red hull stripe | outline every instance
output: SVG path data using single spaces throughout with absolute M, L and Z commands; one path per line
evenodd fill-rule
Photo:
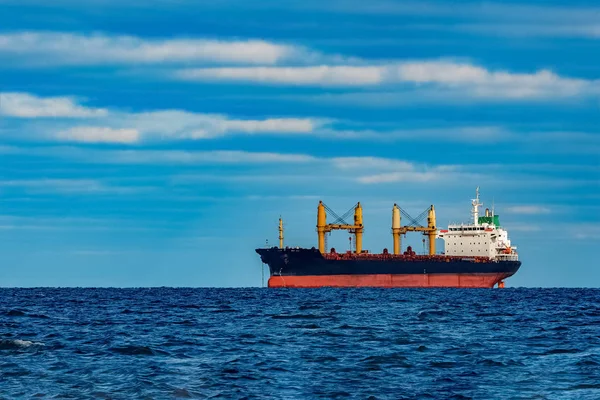
M 476 274 L 369 274 L 347 275 L 325 275 L 303 276 L 271 276 L 268 282 L 268 287 L 312 288 L 325 287 L 446 287 L 481 288 L 491 288 L 500 281 L 511 275 L 503 273 Z

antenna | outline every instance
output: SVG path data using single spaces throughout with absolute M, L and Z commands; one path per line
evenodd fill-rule
M 478 225 L 478 208 L 484 204 L 479 202 L 479 185 L 476 189 L 476 198 L 472 200 L 472 213 L 475 226 L 476 225 Z

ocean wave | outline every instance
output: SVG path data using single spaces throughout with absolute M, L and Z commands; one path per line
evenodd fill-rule
M 0 350 L 12 350 L 25 349 L 33 347 L 45 346 L 45 344 L 40 342 L 36 342 L 27 340 L 13 339 L 0 339 Z
M 142 355 L 146 356 L 165 355 L 169 355 L 169 353 L 165 351 L 154 349 L 148 346 L 138 345 L 126 345 L 122 346 L 111 347 L 109 351 L 122 355 Z

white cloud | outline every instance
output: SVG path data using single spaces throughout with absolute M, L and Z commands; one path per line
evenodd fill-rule
M 396 71 L 400 80 L 417 83 L 436 83 L 451 84 L 482 83 L 487 79 L 488 72 L 482 68 L 467 64 L 458 64 L 447 62 L 409 62 L 398 66 Z
M 66 146 L 53 146 L 55 147 L 27 148 L 14 147 L 10 150 L 10 154 L 25 154 L 31 156 L 50 157 L 86 163 L 115 164 L 187 164 L 191 165 L 214 164 L 236 164 L 307 163 L 318 160 L 314 157 L 306 154 L 263 152 L 252 152 L 231 150 L 198 151 L 176 150 L 103 150 Z
M 574 23 L 570 24 L 562 20 L 555 23 L 541 24 L 535 22 L 529 23 L 492 23 L 484 24 L 480 23 L 466 24 L 445 27 L 444 25 L 437 28 L 440 30 L 456 30 L 476 34 L 489 34 L 500 35 L 508 37 L 559 37 L 596 39 L 600 38 L 600 25 L 596 22 L 584 22 L 578 25 Z
M 109 187 L 100 181 L 88 179 L 29 179 L 27 180 L 12 180 L 0 181 L 0 187 L 14 187 L 23 188 L 33 192 L 51 192 L 74 193 L 94 193 L 111 191 L 116 188 Z
M 315 121 L 308 119 L 267 119 L 265 120 L 226 120 L 223 124 L 226 131 L 238 131 L 248 133 L 277 133 L 281 132 L 286 133 L 312 133 L 315 127 Z
M 285 59 L 311 55 L 299 47 L 277 44 L 261 40 L 237 40 L 175 39 L 143 39 L 132 36 L 110 36 L 102 34 L 83 35 L 79 34 L 51 32 L 21 32 L 0 34 L 0 53 L 24 60 L 32 64 L 76 65 L 137 64 L 141 63 L 154 64 L 192 62 L 218 62 L 233 63 L 274 64 Z
M 195 184 L 207 182 L 225 182 L 238 184 L 239 183 L 249 183 L 253 185 L 260 183 L 267 183 L 274 184 L 280 187 L 285 186 L 294 186 L 300 184 L 309 184 L 315 180 L 315 172 L 313 168 L 314 164 L 304 163 L 309 166 L 309 172 L 299 173 L 291 172 L 286 174 L 276 173 L 272 171 L 263 171 L 259 173 L 255 171 L 247 173 L 229 175 L 211 173 L 201 174 L 188 174 L 178 175 L 171 178 L 171 183 L 178 185 L 182 185 Z M 336 175 L 329 175 L 338 179 Z M 323 174 L 319 175 L 323 178 Z M 311 160 L 315 162 L 319 161 Z M 348 181 L 348 179 L 343 180 Z
M 138 113 L 113 113 L 112 117 L 104 122 L 111 128 L 121 130 L 134 130 L 140 133 L 138 139 L 146 138 L 163 139 L 209 139 L 234 134 L 267 134 L 278 135 L 301 134 L 311 134 L 322 122 L 314 119 L 304 118 L 293 118 L 239 119 L 231 118 L 225 115 L 193 113 L 179 110 L 166 110 Z M 130 139 L 134 139 L 132 134 Z
M 58 193 L 68 195 L 76 194 L 87 195 L 128 195 L 152 192 L 156 188 L 149 186 L 130 186 L 114 184 L 105 180 L 92 179 L 64 178 L 42 178 L 38 179 L 6 180 L 0 182 L 0 188 L 14 188 L 25 193 L 34 194 Z
M 567 21 L 574 24 L 591 23 L 597 23 L 600 7 L 584 7 L 573 4 L 559 5 L 544 4 L 538 5 L 519 3 L 485 2 L 475 1 L 455 2 L 451 3 L 438 1 L 414 1 L 372 0 L 367 2 L 359 0 L 331 0 L 327 2 L 312 0 L 305 0 L 290 4 L 285 3 L 285 7 L 353 14 L 395 15 L 432 16 L 436 17 L 445 16 L 467 20 L 528 22 L 532 24 L 541 23 L 563 24 Z M 274 7 L 280 2 L 273 2 L 270 6 Z
M 287 154 L 264 152 L 228 151 L 192 151 L 170 150 L 123 150 L 121 151 L 110 151 L 106 156 L 105 162 L 114 163 L 123 163 L 144 164 L 148 163 L 167 164 L 250 164 L 275 163 L 303 163 L 313 161 L 314 157 L 308 155 L 298 154 Z
M 169 9 L 175 6 L 187 6 L 192 4 L 200 10 L 231 9 L 250 12 L 258 10 L 284 10 L 288 12 L 299 11 L 317 11 L 322 13 L 390 15 L 435 16 L 435 17 L 446 16 L 468 20 L 500 21 L 520 21 L 564 23 L 565 21 L 574 22 L 596 22 L 600 8 L 591 6 L 583 6 L 576 4 L 561 5 L 551 4 L 526 4 L 526 2 L 492 2 L 470 1 L 448 3 L 440 1 L 414 0 L 399 1 L 389 0 L 371 0 L 367 2 L 360 0 L 296 0 L 283 2 L 279 0 L 264 0 L 249 2 L 245 0 L 229 0 L 209 1 L 199 4 L 192 0 L 179 0 L 175 2 L 168 0 L 152 0 L 150 4 L 157 9 Z M 134 12 L 141 7 L 147 7 L 148 1 L 132 0 L 125 2 L 118 0 L 87 0 L 84 5 L 88 7 L 101 6 L 104 10 L 107 6 L 122 10 L 119 12 Z M 60 8 L 78 6 L 82 2 L 74 0 L 55 0 L 50 3 L 44 0 L 27 0 L 29 4 L 38 4 L 51 8 Z M 0 0 L 0 3 L 21 4 L 22 0 Z
M 552 146 L 547 150 L 554 149 L 560 151 L 593 152 L 598 143 L 598 135 L 593 133 L 558 131 L 538 132 L 512 131 L 496 126 L 461 126 L 386 130 L 386 125 L 379 125 L 378 130 L 362 129 L 362 124 L 354 121 L 307 117 L 299 118 L 268 117 L 264 119 L 241 119 L 226 115 L 198 113 L 181 110 L 162 110 L 130 113 L 117 110 L 87 108 L 66 96 L 45 98 L 26 93 L 7 93 L 2 110 L 7 115 L 20 115 L 19 121 L 14 122 L 10 130 L 4 130 L 4 135 L 10 134 L 23 138 L 23 131 L 32 137 L 75 142 L 135 144 L 146 141 L 175 140 L 207 140 L 233 135 L 313 136 L 324 139 L 365 140 L 387 142 L 402 140 L 420 141 L 433 140 L 448 142 L 471 142 L 483 144 L 493 142 L 509 141 L 524 143 L 561 142 L 562 146 Z M 35 122 L 29 120 L 50 115 L 56 116 L 55 120 Z M 65 120 L 68 116 L 77 120 Z
M 455 100 L 457 96 L 476 99 L 536 99 L 572 97 L 600 93 L 600 81 L 565 77 L 547 69 L 526 72 L 496 71 L 468 63 L 442 60 L 368 62 L 363 59 L 323 54 L 299 46 L 280 44 L 259 40 L 156 39 L 144 39 L 130 36 L 86 35 L 50 32 L 21 32 L 0 35 L 0 53 L 29 63 L 48 64 L 85 64 L 94 65 L 117 64 L 179 64 L 177 70 L 166 72 L 167 76 L 177 80 L 209 82 L 249 82 L 274 85 L 332 87 L 366 87 L 383 88 L 398 93 L 413 90 L 427 98 L 436 97 Z M 217 63 L 259 64 L 254 66 L 227 67 L 229 66 L 207 67 L 206 62 Z M 281 63 L 298 65 L 277 65 Z
M 206 163 L 217 164 L 238 163 L 247 164 L 270 163 L 294 163 L 309 164 L 311 168 L 327 169 L 337 179 L 352 181 L 364 184 L 371 184 L 393 182 L 425 182 L 441 180 L 446 180 L 468 175 L 461 172 L 457 166 L 419 164 L 403 160 L 372 157 L 316 157 L 304 154 L 257 153 L 233 151 L 194 152 L 174 151 L 110 151 L 106 162 L 127 163 L 171 163 L 194 164 Z M 232 176 L 208 175 L 178 176 L 177 183 L 209 180 L 260 181 L 274 181 L 289 182 L 303 179 L 309 181 L 314 180 L 314 173 L 312 169 L 299 174 L 285 175 L 278 174 L 274 175 L 236 175 Z M 357 176 L 357 171 L 371 174 Z
M 404 171 L 402 172 L 394 172 L 370 175 L 362 176 L 357 179 L 359 183 L 368 184 L 388 183 L 395 182 L 427 182 L 443 179 L 446 175 L 435 171 L 422 172 L 412 171 Z
M 596 91 L 599 83 L 580 79 L 563 78 L 548 70 L 543 70 L 528 74 L 500 71 L 494 72 L 478 67 L 466 64 L 458 64 L 442 62 L 426 62 L 424 63 L 411 63 L 400 66 L 398 71 L 400 78 L 404 81 L 418 83 L 432 83 L 452 87 L 464 87 L 474 95 L 478 97 L 496 97 L 519 98 L 542 97 L 560 97 L 577 95 L 595 86 Z
M 337 168 L 344 169 L 390 169 L 406 171 L 413 170 L 414 166 L 412 163 L 400 160 L 396 160 L 376 157 L 366 157 L 336 157 L 331 159 L 331 161 Z
M 361 176 L 357 178 L 357 181 L 364 184 L 373 184 L 397 182 L 421 182 L 442 181 L 446 182 L 458 179 L 465 179 L 469 176 L 476 180 L 475 174 L 468 174 L 460 171 L 457 166 L 443 166 L 412 164 L 407 164 L 404 168 L 396 169 L 390 172 L 384 172 Z
M 239 81 L 306 86 L 355 86 L 376 85 L 383 82 L 385 69 L 377 66 L 334 66 L 323 65 L 319 66 L 299 67 L 251 67 L 229 68 L 204 68 L 179 70 L 175 74 L 175 78 L 186 80 L 199 80 L 203 81 L 212 80 Z
M 324 119 L 298 118 L 237 119 L 226 115 L 197 113 L 180 110 L 165 110 L 130 113 L 114 110 L 86 108 L 69 97 L 41 97 L 26 93 L 2 93 L 0 112 L 5 115 L 27 119 L 46 117 L 76 118 L 86 121 L 72 124 L 62 121 L 33 125 L 21 130 L 32 132 L 38 131 L 39 135 L 61 140 L 95 143 L 136 143 L 144 139 L 208 139 L 233 134 L 245 134 L 249 135 L 262 134 L 276 135 L 315 134 L 315 130 L 328 122 Z
M 473 97 L 514 98 L 564 97 L 580 95 L 589 92 L 598 93 L 600 84 L 596 81 L 561 77 L 548 70 L 540 70 L 533 73 L 516 73 L 504 71 L 492 71 L 471 64 L 442 61 L 421 61 L 369 66 L 344 66 L 292 67 L 242 67 L 185 69 L 173 73 L 176 79 L 207 81 L 215 80 L 235 82 L 239 81 L 275 84 L 281 85 L 318 86 L 342 86 L 346 87 L 359 86 L 378 86 L 386 84 L 409 85 L 416 87 L 424 86 L 458 90 Z
M 444 185 L 463 185 L 469 182 L 481 182 L 513 188 L 522 184 L 523 178 L 504 182 L 502 174 L 498 175 L 496 165 L 477 165 L 475 174 L 472 167 L 427 163 L 418 163 L 407 160 L 365 156 L 349 157 L 319 157 L 304 153 L 255 152 L 236 150 L 191 151 L 187 150 L 148 150 L 142 149 L 122 150 L 96 149 L 87 147 L 53 146 L 30 147 L 12 147 L 6 149 L 9 154 L 19 154 L 50 160 L 54 158 L 68 161 L 75 164 L 124 165 L 177 165 L 193 167 L 207 165 L 237 165 L 245 168 L 232 175 L 208 172 L 196 171 L 189 177 L 180 177 L 185 181 L 240 181 L 249 182 L 268 181 L 286 183 L 302 181 L 309 182 L 314 181 L 315 176 L 321 176 L 327 181 L 335 181 L 368 185 L 377 185 L 402 182 Z M 544 209 L 527 207 L 510 209 L 510 213 L 545 213 Z M 527 177 L 527 181 L 540 182 L 540 175 L 527 175 L 526 170 L 517 175 Z M 101 190 L 94 184 L 82 183 L 78 187 L 85 187 L 89 190 Z M 36 182 L 38 187 L 58 183 L 53 181 Z M 274 176 L 272 168 L 263 169 L 271 165 L 277 165 L 277 172 Z M 66 183 L 63 190 L 67 190 L 72 183 Z M 14 186 L 18 183 L 9 183 Z
M 410 162 L 402 160 L 373 157 L 337 157 L 329 160 L 336 168 L 344 170 L 353 169 L 363 171 L 371 172 L 371 174 L 358 176 L 356 179 L 359 183 L 368 184 L 373 184 L 395 182 L 426 182 L 457 177 L 460 173 L 456 166 L 446 165 L 440 165 L 434 166 Z
M 46 146 L 38 148 L 30 147 L 6 147 L 8 154 L 19 154 L 31 156 L 49 157 L 87 163 L 116 164 L 187 164 L 191 165 L 214 164 L 267 164 L 274 163 L 297 164 L 315 162 L 318 158 L 305 154 L 266 152 L 252 152 L 236 150 L 189 151 L 185 150 L 144 150 L 140 149 L 130 150 L 103 150 L 72 146 Z M 0 152 L 4 150 L 0 146 Z
M 591 224 L 581 223 L 579 224 L 572 224 L 568 225 L 566 229 L 571 235 L 573 237 L 579 240 L 600 240 L 600 227 L 596 224 Z
M 138 141 L 140 135 L 136 129 L 114 129 L 103 127 L 91 127 L 75 127 L 58 133 L 57 138 L 66 140 L 91 143 L 133 143 Z
M 67 97 L 47 97 L 43 98 L 27 93 L 10 92 L 0 94 L 0 114 L 5 116 L 21 118 L 55 117 L 58 118 L 83 118 L 100 117 L 108 115 L 107 109 L 93 108 L 88 108 L 76 103 L 73 98 Z
M 531 215 L 540 214 L 547 214 L 551 212 L 550 208 L 545 206 L 535 205 L 519 205 L 515 206 L 507 207 L 507 212 L 514 214 L 527 214 Z
M 316 128 L 324 122 L 309 118 L 280 118 L 254 119 L 234 119 L 225 115 L 213 114 L 199 114 L 176 110 L 167 110 L 137 114 L 125 115 L 123 119 L 125 124 L 131 124 L 146 133 L 152 135 L 170 136 L 174 138 L 187 139 L 207 139 L 234 134 L 270 134 L 277 135 L 300 134 L 312 134 Z
M 78 147 L 64 146 L 49 147 L 45 146 L 38 148 L 30 148 L 12 147 L 7 149 L 10 154 L 26 154 L 30 156 L 50 157 L 85 163 L 120 164 L 171 164 L 194 165 L 210 164 L 214 165 L 227 164 L 303 164 L 313 166 L 317 166 L 326 170 L 334 169 L 343 173 L 348 172 L 348 179 L 365 183 L 391 181 L 377 177 L 380 175 L 398 173 L 412 174 L 413 180 L 427 180 L 431 173 L 449 176 L 459 173 L 458 167 L 449 165 L 434 165 L 418 164 L 403 160 L 372 157 L 318 157 L 307 154 L 295 153 L 256 152 L 233 150 L 192 151 L 184 150 L 146 150 L 142 149 L 122 150 L 102 150 Z M 373 174 L 369 176 L 356 177 L 356 170 Z M 401 181 L 406 177 L 395 177 L 393 181 Z M 314 179 L 313 171 L 309 170 L 310 178 Z M 214 179 L 223 179 L 220 175 Z

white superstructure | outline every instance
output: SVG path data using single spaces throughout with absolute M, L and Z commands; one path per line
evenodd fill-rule
M 449 225 L 447 230 L 439 230 L 437 237 L 443 239 L 445 243 L 445 255 L 453 256 L 476 257 L 486 257 L 500 261 L 514 261 L 518 260 L 518 255 L 516 251 L 516 247 L 511 245 L 507 231 L 500 227 L 498 216 L 486 209 L 485 217 L 479 217 L 479 207 L 483 205 L 479 199 L 479 188 L 477 188 L 476 194 L 476 198 L 472 200 L 472 209 L 473 223 L 469 224 L 453 224 Z

